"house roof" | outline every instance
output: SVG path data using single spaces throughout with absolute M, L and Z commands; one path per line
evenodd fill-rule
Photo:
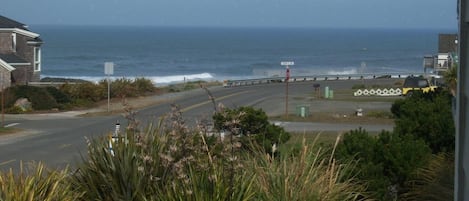
M 26 28 L 28 27 L 24 24 L 11 19 L 4 16 L 0 15 L 0 30 L 4 30 L 11 31 L 17 33 L 33 38 L 35 43 L 42 43 L 42 41 L 39 37 L 40 35 L 31 31 Z
M 10 65 L 6 62 L 4 60 L 0 59 L 0 67 L 4 68 L 10 72 L 14 70 L 16 69 Z
M 0 59 L 6 62 L 6 63 L 13 64 L 29 64 L 29 62 L 24 59 L 13 53 L 10 53 L 6 54 L 0 54 Z
M 27 26 L 25 24 L 21 23 L 6 17 L 0 15 L 0 28 L 17 28 L 22 29 L 28 31 L 30 31 L 26 28 Z
M 439 34 L 439 41 L 438 52 L 441 53 L 445 53 L 456 52 L 457 50 L 457 42 L 456 42 L 458 38 L 457 34 Z

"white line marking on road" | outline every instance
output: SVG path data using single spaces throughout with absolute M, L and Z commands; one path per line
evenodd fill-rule
M 13 123 L 9 124 L 4 126 L 5 127 L 10 127 L 18 125 L 20 123 Z

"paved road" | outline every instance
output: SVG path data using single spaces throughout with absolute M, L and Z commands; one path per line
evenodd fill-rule
M 74 117 L 72 113 L 61 113 L 59 114 L 29 115 L 9 117 L 6 123 L 25 130 L 25 132 L 11 136 L 0 136 L 0 170 L 19 167 L 20 161 L 44 161 L 49 167 L 61 167 L 81 161 L 81 155 L 86 155 L 86 148 L 85 137 L 102 136 L 107 134 L 113 130 L 117 121 L 121 122 L 122 127 L 126 127 L 126 120 L 120 115 L 101 117 Z M 217 87 L 209 89 L 218 102 L 228 107 L 251 106 L 262 108 L 270 115 L 280 115 L 284 113 L 285 99 L 285 83 L 228 88 Z M 199 89 L 181 94 L 165 96 L 160 104 L 138 111 L 137 116 L 142 125 L 155 121 L 160 117 L 170 111 L 170 103 L 176 103 L 183 110 L 186 121 L 190 124 L 202 119 L 209 119 L 213 113 L 214 107 L 205 90 Z M 294 131 L 314 130 L 325 131 L 340 131 L 363 127 L 369 130 L 392 130 L 391 126 L 382 125 L 324 124 L 280 122 L 287 130 Z M 294 108 L 296 104 L 306 101 L 303 97 L 310 97 L 313 90 L 311 81 L 302 83 L 289 83 L 289 89 L 290 101 L 289 108 Z M 331 88 L 337 89 L 344 88 L 349 88 L 355 83 L 361 83 L 361 81 L 329 81 L 321 85 L 327 84 Z M 317 110 L 327 110 L 326 106 L 318 104 Z M 332 103 L 334 107 L 329 106 L 332 110 L 337 107 L 341 107 L 340 104 Z M 383 103 L 377 107 L 389 107 L 389 103 Z M 391 79 L 388 83 L 394 83 Z

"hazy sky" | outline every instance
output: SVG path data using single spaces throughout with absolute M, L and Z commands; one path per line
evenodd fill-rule
M 2 0 L 0 14 L 29 25 L 40 24 L 102 25 L 144 25 L 167 26 L 264 26 L 285 27 L 289 26 L 302 27 L 358 27 L 411 28 L 442 28 L 457 29 L 456 6 L 456 0 Z

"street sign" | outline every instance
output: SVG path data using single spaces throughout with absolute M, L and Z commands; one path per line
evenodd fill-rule
M 112 75 L 113 75 L 113 71 L 114 63 L 112 62 L 105 62 L 104 65 L 104 71 L 105 75 L 107 75 L 108 92 L 108 103 L 107 107 L 108 113 L 110 110 L 110 81 L 109 76 Z
M 294 65 L 294 62 L 292 61 L 282 61 L 281 64 L 283 66 L 290 66 Z
M 113 75 L 113 71 L 114 63 L 112 62 L 105 62 L 104 67 L 104 71 L 105 75 Z

